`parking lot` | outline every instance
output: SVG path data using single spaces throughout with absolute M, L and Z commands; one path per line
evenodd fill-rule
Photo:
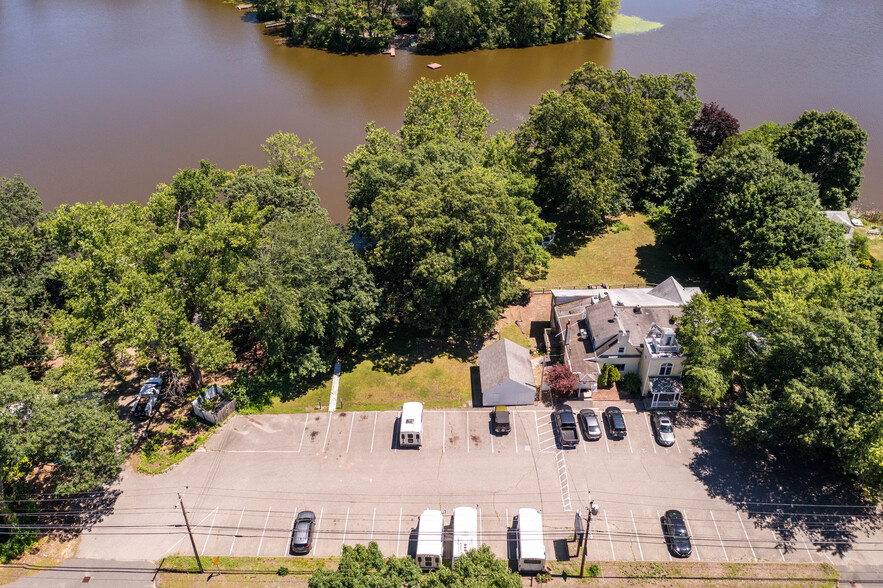
M 199 551 L 206 556 L 287 556 L 295 514 L 306 509 L 316 513 L 317 529 L 311 555 L 338 556 L 342 546 L 377 541 L 384 554 L 406 555 L 414 549 L 414 530 L 423 509 L 442 509 L 447 524 L 455 506 L 476 506 L 479 511 L 479 535 L 501 558 L 510 555 L 506 532 L 519 508 L 532 507 L 542 511 L 548 559 L 566 559 L 577 553 L 573 538 L 575 513 L 595 501 L 600 510 L 590 523 L 589 560 L 669 560 L 659 520 L 666 509 L 682 510 L 693 540 L 695 560 L 723 562 L 833 562 L 838 559 L 793 526 L 782 533 L 758 523 L 749 506 L 738 508 L 722 498 L 713 498 L 690 466 L 699 451 L 708 457 L 710 448 L 699 447 L 694 436 L 702 423 L 676 426 L 677 444 L 667 449 L 655 443 L 648 413 L 623 410 L 630 434 L 623 440 L 582 441 L 575 449 L 560 450 L 549 409 L 531 407 L 512 410 L 512 431 L 506 436 L 492 436 L 488 409 L 428 411 L 424 414 L 424 442 L 420 450 L 399 448 L 395 442 L 398 412 L 354 412 L 236 416 L 198 452 L 168 474 L 149 478 L 126 473 L 114 513 L 82 539 L 81 556 L 123 551 L 131 558 L 131 542 L 124 548 L 105 530 L 120 526 L 177 526 L 168 532 L 138 535 L 139 553 L 151 559 L 191 551 L 177 504 L 177 491 L 181 491 Z M 846 550 L 846 556 L 860 563 L 875 554 Z

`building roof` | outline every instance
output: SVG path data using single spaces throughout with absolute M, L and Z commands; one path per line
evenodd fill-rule
M 638 306 L 644 307 L 682 305 L 689 301 L 694 295 L 701 293 L 701 289 L 696 287 L 684 287 L 673 277 L 669 277 L 660 284 L 652 288 L 648 287 L 636 288 L 597 288 L 568 290 L 558 289 L 552 289 L 553 298 L 559 306 L 578 300 L 594 298 L 598 300 L 604 297 L 609 297 L 614 304 L 627 307 Z
M 529 350 L 508 339 L 502 339 L 480 351 L 478 355 L 480 370 L 480 377 L 482 390 L 487 391 L 509 380 L 524 384 L 533 388 L 535 384 L 533 369 L 531 364 Z
M 596 350 L 621 331 L 629 331 L 629 342 L 635 346 L 640 346 L 653 324 L 662 325 L 670 325 L 672 318 L 683 314 L 679 304 L 669 303 L 665 306 L 646 306 L 642 305 L 626 306 L 618 306 L 607 296 L 592 304 L 586 304 L 586 300 L 579 300 L 556 308 L 559 316 L 584 312 L 587 329 L 592 335 L 594 342 L 594 350 Z
M 854 228 L 847 211 L 841 211 L 822 211 L 828 219 L 839 224 L 843 225 L 848 228 L 845 232 L 845 236 L 847 239 L 851 239 L 854 232 Z

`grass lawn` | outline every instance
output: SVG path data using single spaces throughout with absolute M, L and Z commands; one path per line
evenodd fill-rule
M 336 561 L 323 558 L 253 558 L 219 557 L 217 567 L 213 566 L 214 558 L 206 557 L 201 558 L 206 573 L 200 574 L 194 557 L 177 556 L 166 558 L 160 563 L 158 577 L 160 586 L 164 588 L 179 588 L 193 586 L 231 587 L 244 585 L 264 587 L 287 586 L 306 586 L 310 575 L 317 569 L 325 567 L 336 568 Z
M 613 23 L 612 32 L 614 35 L 631 34 L 638 34 L 647 32 L 663 27 L 662 23 L 646 20 L 639 17 L 617 14 Z
M 647 224 L 645 215 L 637 213 L 620 219 L 629 228 L 615 233 L 609 232 L 582 241 L 562 236 L 562 244 L 549 249 L 552 257 L 547 275 L 542 279 L 524 283 L 528 287 L 584 287 L 589 284 L 600 286 L 603 282 L 611 285 L 657 283 L 673 275 L 685 286 L 701 285 L 694 282 L 697 275 L 696 270 L 673 261 L 667 248 L 657 243 L 655 234 Z M 576 240 L 576 246 L 571 245 Z

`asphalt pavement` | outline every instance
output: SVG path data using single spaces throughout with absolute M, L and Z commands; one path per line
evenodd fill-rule
M 85 585 L 102 588 L 153 588 L 154 582 L 155 564 L 150 561 L 83 559 L 74 558 L 51 569 L 39 572 L 9 585 L 18 588 L 80 588 Z

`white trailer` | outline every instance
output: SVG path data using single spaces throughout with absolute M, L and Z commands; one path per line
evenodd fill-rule
M 542 572 L 546 565 L 546 556 L 541 515 L 536 509 L 523 508 L 518 511 L 516 524 L 517 542 L 517 565 L 519 572 Z
M 477 535 L 478 523 L 477 509 L 470 507 L 456 507 L 454 511 L 452 519 L 453 536 L 452 555 L 452 565 L 460 556 L 465 555 L 468 551 L 479 548 Z
M 408 402 L 403 405 L 400 417 L 399 430 L 399 445 L 403 447 L 420 447 L 422 443 L 423 421 L 422 422 L 423 410 L 423 404 L 419 402 Z
M 438 569 L 441 563 L 443 555 L 443 518 L 440 510 L 425 510 L 419 517 L 416 553 L 416 562 L 422 571 L 430 571 Z

